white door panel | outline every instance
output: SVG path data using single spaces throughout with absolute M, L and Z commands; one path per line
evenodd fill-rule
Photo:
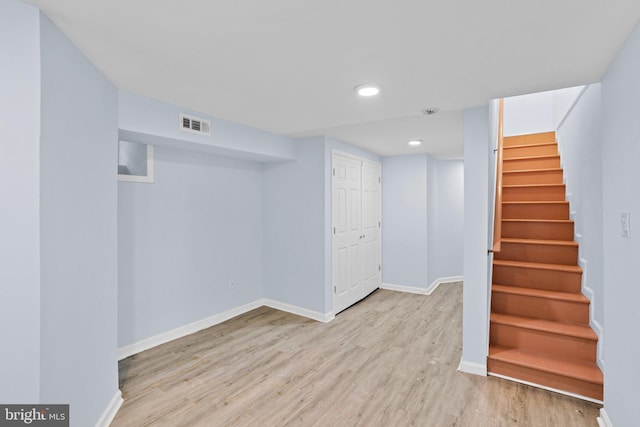
M 363 285 L 365 292 L 369 293 L 376 289 L 381 283 L 380 245 L 381 241 L 380 235 L 381 227 L 380 208 L 381 194 L 380 190 L 381 184 L 381 174 L 380 165 L 370 162 L 364 162 L 362 169 L 362 184 L 363 216 L 364 220 L 363 227 L 363 239 L 364 253 L 366 257 L 363 281 Z
M 361 233 L 361 196 L 360 161 L 341 157 L 335 157 L 333 163 L 334 172 L 332 189 L 333 193 L 333 223 L 335 228 L 333 238 L 334 263 L 340 264 L 338 268 L 334 268 L 333 274 L 334 294 L 334 312 L 338 312 L 354 303 L 354 298 L 359 299 L 362 292 L 363 276 L 357 272 L 361 267 L 361 253 L 360 249 Z
M 358 301 L 378 287 L 381 281 L 380 264 L 380 164 L 351 157 L 333 154 L 332 199 L 333 241 L 333 260 L 334 312 L 337 313 Z

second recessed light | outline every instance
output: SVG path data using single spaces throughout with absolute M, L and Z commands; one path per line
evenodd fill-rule
M 365 97 L 370 97 L 379 94 L 380 90 L 378 86 L 370 84 L 363 84 L 356 86 L 354 89 L 358 95 Z
M 411 146 L 417 146 L 421 145 L 423 141 L 415 139 L 416 140 L 411 140 L 407 143 Z

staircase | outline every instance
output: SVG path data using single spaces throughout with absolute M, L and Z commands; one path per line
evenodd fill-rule
M 603 400 L 603 376 L 596 363 L 597 336 L 589 326 L 589 301 L 581 292 L 582 271 L 578 264 L 578 245 L 574 240 L 574 223 L 569 218 L 569 204 L 565 199 L 565 186 L 554 132 L 504 138 L 502 156 L 502 214 L 499 251 L 494 253 L 488 368 L 489 373 L 535 384 L 599 401 Z

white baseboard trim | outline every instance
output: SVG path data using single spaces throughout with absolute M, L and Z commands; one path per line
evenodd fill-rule
M 191 334 L 210 327 L 260 307 L 265 306 L 315 320 L 320 322 L 327 323 L 333 320 L 335 316 L 334 312 L 322 313 L 310 310 L 300 307 L 265 298 L 262 298 L 255 301 L 180 327 L 123 347 L 118 349 L 118 360 L 122 360 L 130 356 L 157 346 Z
M 124 401 L 120 390 L 117 391 L 96 424 L 96 427 L 109 427 L 109 426 L 115 417 L 122 404 Z
M 383 289 L 404 292 L 423 295 L 430 295 L 436 290 L 439 285 L 446 283 L 451 283 L 456 282 L 463 281 L 463 276 L 454 276 L 450 277 L 446 277 L 437 279 L 426 288 L 412 286 L 408 286 L 388 283 L 381 283 L 379 288 Z
M 458 369 L 459 371 L 480 376 L 487 376 L 487 369 L 486 364 L 482 364 L 473 362 L 466 361 L 461 359 Z
M 447 283 L 451 283 L 463 281 L 463 276 L 453 276 L 449 277 L 438 278 L 432 283 L 431 284 L 427 289 L 427 291 L 426 295 L 430 295 L 437 289 L 439 285 Z
M 489 372 L 488 375 L 499 378 L 523 384 L 531 386 L 560 394 L 579 399 L 602 405 L 603 403 L 602 401 L 581 395 L 564 391 L 550 387 L 531 382 L 499 374 Z
M 613 425 L 604 407 L 600 409 L 600 417 L 597 418 L 597 421 L 600 427 L 613 427 Z
M 323 313 L 288 304 L 274 300 L 268 299 L 261 299 L 262 305 L 272 308 L 315 320 L 320 322 L 327 323 L 335 318 L 335 314 L 332 312 L 327 313 Z
M 171 330 L 118 349 L 118 360 L 124 359 L 132 355 L 168 342 L 194 333 L 225 321 L 260 307 L 264 305 L 261 299 L 255 301 L 200 320 Z
M 386 283 L 381 283 L 380 286 L 381 289 L 391 290 L 396 291 L 410 293 L 423 295 L 427 295 L 427 289 L 418 287 L 409 286 L 401 285 Z

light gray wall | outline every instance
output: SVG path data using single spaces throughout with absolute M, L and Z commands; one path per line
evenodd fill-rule
M 0 193 L 3 197 L 0 212 L 0 287 L 2 295 L 0 299 L 0 333 L 3 343 L 0 355 L 0 402 L 7 403 L 39 402 L 40 358 L 40 255 L 39 194 L 40 189 L 39 154 L 40 114 L 40 65 L 39 12 L 37 8 L 14 0 L 0 1 L 0 115 Z
M 263 190 L 264 266 L 264 281 L 265 297 L 322 313 L 328 313 L 332 307 L 327 305 L 325 294 L 325 168 L 324 137 L 314 137 L 300 140 L 296 144 L 296 160 L 291 162 L 264 164 Z
M 555 131 L 556 125 L 554 121 L 553 108 L 553 96 L 552 92 L 542 92 L 538 93 L 506 98 L 505 99 L 504 122 L 504 136 L 508 136 L 535 133 Z
M 463 352 L 462 359 L 465 364 L 480 369 L 486 369 L 486 358 L 488 346 L 488 266 L 487 245 L 489 229 L 488 224 L 488 175 L 489 163 L 488 154 L 491 149 L 489 137 L 489 107 L 477 107 L 464 110 L 464 281 L 463 304 Z
M 254 301 L 263 296 L 262 258 L 262 167 L 258 163 L 157 146 L 154 151 L 155 180 L 154 184 L 118 182 L 119 316 L 118 346 L 122 347 Z M 235 284 L 229 288 L 230 280 Z
M 426 288 L 438 279 L 456 276 L 462 276 L 463 272 L 464 176 L 463 160 L 447 160 L 437 159 L 425 154 L 383 157 L 383 201 L 382 205 L 383 227 L 383 282 L 397 285 Z
M 592 325 L 600 336 L 599 346 L 601 350 L 604 337 L 602 331 L 604 324 L 604 278 L 603 274 L 602 197 L 601 92 L 600 83 L 589 86 L 570 111 L 557 131 L 557 135 L 564 171 L 564 178 L 567 190 L 567 198 L 570 202 L 572 216 L 575 221 L 576 240 L 580 246 L 580 264 L 583 269 L 583 291 L 591 300 L 592 319 L 596 322 Z
M 438 160 L 427 154 L 427 214 L 427 285 L 430 285 L 437 277 L 438 265 L 438 245 L 439 241 L 438 237 L 440 233 L 438 224 L 439 220 L 438 195 L 439 193 L 438 188 L 439 184 L 438 175 Z M 462 271 L 458 274 L 462 276 Z
M 429 254 L 428 283 L 432 283 L 437 279 L 459 276 L 463 276 L 464 228 L 464 165 L 462 160 L 449 160 L 435 159 L 429 166 L 429 177 L 428 186 L 430 196 L 428 206 L 428 214 L 429 222 L 434 221 L 433 229 L 429 229 L 428 236 Z M 435 169 L 435 173 L 431 174 L 432 169 Z
M 426 288 L 429 283 L 428 271 L 427 198 L 427 166 L 428 156 L 424 154 L 403 156 L 385 157 L 382 162 L 383 177 L 382 182 L 382 223 L 382 240 L 383 282 L 398 285 Z
M 70 403 L 72 425 L 83 426 L 94 425 L 118 390 L 117 353 L 117 190 L 116 181 L 117 145 L 117 90 L 45 16 L 41 14 L 41 149 L 40 153 L 41 229 L 41 402 Z
M 637 338 L 640 322 L 638 274 L 637 269 L 640 258 L 640 205 L 640 193 L 638 189 L 640 181 L 640 52 L 640 28 L 636 28 L 611 65 L 602 82 L 602 140 L 604 279 L 605 286 L 604 319 L 606 324 L 605 357 L 605 410 L 614 426 L 625 426 L 638 425 L 637 405 L 640 400 L 640 389 L 637 382 L 640 377 L 640 342 Z M 621 237 L 620 215 L 623 211 L 631 211 L 631 238 Z
M 332 150 L 338 150 L 379 162 L 379 156 L 332 138 L 320 136 L 296 140 L 296 160 L 291 162 L 264 164 L 264 259 L 265 297 L 324 314 L 330 313 L 333 309 L 332 292 L 331 179 Z

